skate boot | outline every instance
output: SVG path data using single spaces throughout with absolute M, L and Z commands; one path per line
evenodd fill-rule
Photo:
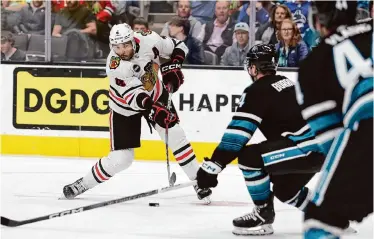
M 256 205 L 252 212 L 241 217 L 239 217 L 233 220 L 234 229 L 232 234 L 239 235 L 269 235 L 274 233 L 272 225 L 274 221 L 275 215 L 273 203 L 273 195 L 271 195 L 267 202 L 262 205 Z
M 71 184 L 66 185 L 63 189 L 63 193 L 66 199 L 72 199 L 88 190 L 88 189 L 83 183 L 83 178 L 78 179 L 78 180 Z
M 204 189 L 199 188 L 197 185 L 194 185 L 194 188 L 197 194 L 198 199 L 200 200 L 204 200 L 206 204 L 210 204 L 211 202 L 210 197 L 209 197 L 212 193 L 211 189 L 208 188 Z

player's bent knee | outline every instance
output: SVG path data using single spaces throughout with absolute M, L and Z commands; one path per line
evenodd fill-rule
M 107 166 L 109 172 L 109 167 L 112 174 L 112 175 L 126 169 L 130 167 L 133 161 L 134 157 L 134 149 L 126 149 L 122 150 L 118 150 L 112 151 L 109 154 L 107 158 Z
M 244 147 L 240 153 L 238 157 L 238 163 L 243 166 L 247 167 L 256 168 L 262 169 L 264 166 L 263 162 L 259 148 L 257 144 L 252 144 L 254 145 L 249 145 Z
M 280 187 L 276 184 L 273 185 L 273 190 L 274 196 L 278 198 L 281 202 L 285 203 L 294 197 L 298 192 L 297 190 L 296 192 L 289 190 L 286 189 L 288 188 Z

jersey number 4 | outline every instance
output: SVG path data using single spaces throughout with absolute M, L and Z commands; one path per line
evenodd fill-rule
M 364 59 L 358 50 L 354 45 L 351 40 L 346 40 L 333 47 L 334 60 L 336 72 L 338 79 L 342 87 L 345 89 L 349 88 L 356 84 L 360 76 L 364 78 L 372 76 L 373 69 L 372 64 L 372 59 Z

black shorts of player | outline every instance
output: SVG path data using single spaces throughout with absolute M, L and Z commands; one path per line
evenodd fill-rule
M 265 172 L 269 174 L 271 182 L 273 183 L 273 192 L 276 197 L 283 202 L 291 199 L 304 187 L 315 174 L 320 171 L 324 161 L 324 155 L 314 152 L 307 154 L 300 150 L 294 142 L 290 139 L 281 137 L 279 139 L 263 141 L 263 142 L 246 146 L 242 151 L 239 157 L 239 164 L 249 168 L 263 168 Z
M 326 163 L 322 170 L 327 173 L 326 177 L 322 177 L 317 185 L 315 194 L 312 198 L 306 210 L 305 219 L 314 219 L 329 225 L 342 228 L 347 225 L 348 220 L 359 222 L 369 214 L 373 212 L 373 119 L 368 119 L 360 122 L 357 131 L 347 130 L 334 140 L 336 144 L 332 146 L 329 153 L 333 157 L 326 157 Z M 328 171 L 326 165 L 331 165 L 331 169 Z
M 140 141 L 141 133 L 141 122 L 142 114 L 137 114 L 130 116 L 124 116 L 112 110 L 111 109 L 109 118 L 110 124 L 110 145 L 112 151 L 125 149 L 132 148 L 137 148 L 141 145 Z

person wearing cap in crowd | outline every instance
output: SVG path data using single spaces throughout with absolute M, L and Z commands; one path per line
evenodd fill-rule
M 204 62 L 204 49 L 201 42 L 192 36 L 188 34 L 190 31 L 190 22 L 187 18 L 183 18 L 175 15 L 169 23 L 169 31 L 170 37 L 172 37 L 184 42 L 186 46 L 187 46 L 189 51 L 185 59 L 185 64 L 203 64 Z
M 226 49 L 222 57 L 221 64 L 220 62 L 221 65 L 232 66 L 242 66 L 244 63 L 247 54 L 249 50 L 249 28 L 248 24 L 243 22 L 240 22 L 235 25 L 234 32 L 234 34 L 236 41 L 233 45 L 227 48 Z
M 7 34 L 9 35 L 1 36 L 1 61 L 26 61 L 27 59 L 26 54 L 25 52 L 14 47 L 15 41 L 12 34 L 11 33 Z

